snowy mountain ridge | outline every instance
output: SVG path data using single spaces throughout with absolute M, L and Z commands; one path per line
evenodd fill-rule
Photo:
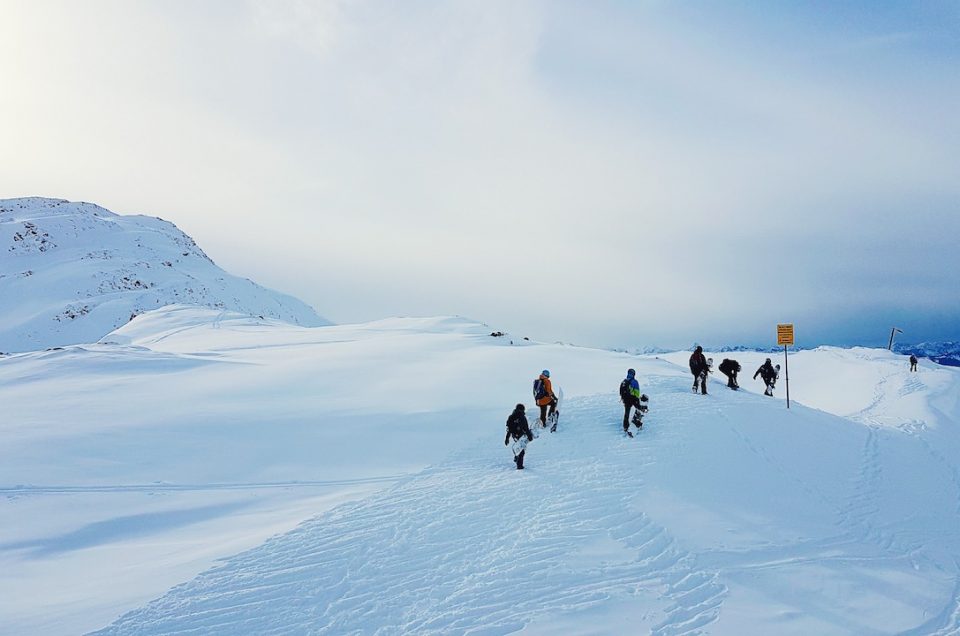
M 306 326 L 330 324 L 300 300 L 262 287 L 251 281 L 231 275 L 219 268 L 189 236 L 167 221 L 155 217 L 118 215 L 94 204 L 38 197 L 0 199 L 0 352 L 16 352 L 95 341 L 140 314 L 170 304 L 189 304 L 277 319 Z
M 948 366 L 960 366 L 960 342 L 956 341 L 948 341 L 946 342 L 926 342 L 915 344 L 894 344 L 894 350 L 901 354 L 908 355 L 912 354 L 922 358 L 928 358 L 940 364 Z

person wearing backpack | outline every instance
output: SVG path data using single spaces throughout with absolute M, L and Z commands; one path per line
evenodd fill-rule
M 523 404 L 517 404 L 514 410 L 508 418 L 506 422 L 506 426 L 507 430 L 504 442 L 505 446 L 509 445 L 511 437 L 514 441 L 513 448 L 514 459 L 517 469 L 524 469 L 523 463 L 525 454 L 525 449 L 528 443 L 533 440 L 533 434 L 529 427 L 525 414 L 525 408 Z
M 911 372 L 915 372 L 917 371 L 918 359 L 915 354 L 911 354 L 909 361 L 910 361 L 910 370 Z
M 739 386 L 737 380 L 737 375 L 741 370 L 741 365 L 736 360 L 724 359 L 721 363 L 718 368 L 728 379 L 728 387 L 734 390 L 738 390 Z
M 710 369 L 706 358 L 703 353 L 702 347 L 698 345 L 689 360 L 689 367 L 694 379 L 692 390 L 696 394 L 699 388 L 705 396 L 707 391 L 706 379 Z
M 767 358 L 764 363 L 755 373 L 753 377 L 754 380 L 760 375 L 766 386 L 764 394 L 767 396 L 773 396 L 773 391 L 777 378 L 778 380 L 780 365 L 773 366 L 770 358 Z
M 624 405 L 623 430 L 628 436 L 633 437 L 633 434 L 629 430 L 631 409 L 636 408 L 635 422 L 638 430 L 642 429 L 642 415 L 647 410 L 646 406 L 642 403 L 648 400 L 647 396 L 640 393 L 639 384 L 635 377 L 636 372 L 632 368 L 627 370 L 626 378 L 620 383 L 620 398 Z
M 549 408 L 549 415 L 553 416 L 556 412 L 558 402 L 556 397 L 553 393 L 549 370 L 544 369 L 537 380 L 534 381 L 533 391 L 535 400 L 540 409 L 540 423 L 541 427 L 546 427 Z M 556 431 L 556 423 L 551 429 L 551 433 Z

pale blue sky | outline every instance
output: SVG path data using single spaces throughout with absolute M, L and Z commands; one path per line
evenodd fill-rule
M 0 0 L 0 197 L 35 195 L 94 201 L 117 212 L 160 215 L 189 232 L 222 267 L 302 298 L 337 323 L 399 315 L 462 314 L 531 337 L 604 346 L 771 343 L 776 322 L 795 322 L 800 344 L 845 343 L 885 344 L 891 325 L 904 328 L 903 340 L 960 339 L 960 255 L 960 3 L 954 2 L 558 2 L 57 1 Z

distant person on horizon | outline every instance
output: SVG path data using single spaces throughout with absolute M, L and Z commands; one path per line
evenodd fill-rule
M 718 368 L 728 379 L 728 387 L 734 390 L 739 390 L 739 385 L 737 381 L 737 375 L 741 370 L 741 366 L 738 361 L 729 359 L 724 359 L 721 363 Z
M 539 419 L 541 427 L 546 427 L 549 407 L 549 417 L 553 417 L 556 413 L 558 401 L 553 391 L 549 370 L 544 369 L 537 380 L 534 381 L 533 391 L 536 402 L 540 409 L 540 415 Z M 550 432 L 556 432 L 556 420 L 554 419 Z
M 514 459 L 517 469 L 524 469 L 523 463 L 525 454 L 525 449 L 528 443 L 533 440 L 533 434 L 529 427 L 525 414 L 525 408 L 522 403 L 516 405 L 515 409 L 508 418 L 506 422 L 507 431 L 504 442 L 505 446 L 509 445 L 511 438 L 514 440 L 513 449 Z
M 694 378 L 692 389 L 694 393 L 698 393 L 698 388 L 705 396 L 707 393 L 707 388 L 706 384 L 707 376 L 710 370 L 707 360 L 703 353 L 702 347 L 698 345 L 689 360 L 689 364 L 690 370 Z
M 915 354 L 911 354 L 909 361 L 910 361 L 910 370 L 911 372 L 915 372 L 917 371 L 918 359 Z
M 764 394 L 768 396 L 773 396 L 773 390 L 779 374 L 780 365 L 773 366 L 770 358 L 767 358 L 764 363 L 755 373 L 753 377 L 754 380 L 760 375 L 766 386 Z

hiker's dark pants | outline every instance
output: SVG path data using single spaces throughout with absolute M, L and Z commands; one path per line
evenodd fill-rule
M 540 420 L 542 425 L 545 425 L 548 412 L 548 407 L 550 415 L 556 411 L 557 401 L 554 397 L 550 402 L 546 404 L 540 405 Z
M 624 408 L 623 427 L 624 431 L 628 430 L 630 422 L 631 409 L 635 407 L 635 408 L 639 409 L 640 404 L 639 399 L 635 396 L 631 396 L 631 398 L 624 403 Z
M 707 394 L 707 389 L 706 385 L 707 373 L 706 371 L 700 371 L 694 374 L 694 379 L 693 390 L 697 392 L 698 386 L 699 386 L 703 394 Z

